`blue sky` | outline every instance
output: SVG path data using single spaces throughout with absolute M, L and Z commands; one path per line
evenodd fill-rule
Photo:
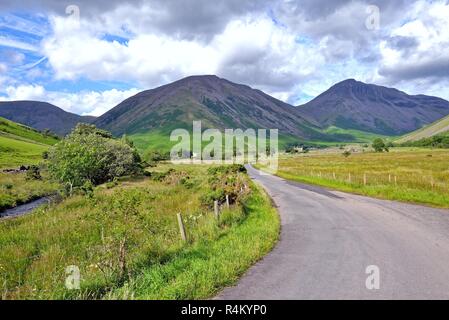
M 310 0 L 298 1 L 232 0 L 211 2 L 206 0 L 160 1 L 77 1 L 75 8 L 64 1 L 27 1 L 26 7 L 19 1 L 0 4 L 0 100 L 36 100 L 47 101 L 74 113 L 100 115 L 131 95 L 194 74 L 213 74 L 260 89 L 280 99 L 296 105 L 306 102 L 337 82 L 349 78 L 398 88 L 412 94 L 420 93 L 440 96 L 449 100 L 449 5 L 447 1 L 338 1 Z

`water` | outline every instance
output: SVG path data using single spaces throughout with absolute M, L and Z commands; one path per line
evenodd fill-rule
M 0 212 L 0 218 L 13 217 L 15 217 L 23 215 L 29 213 L 35 209 L 45 204 L 48 204 L 50 200 L 50 197 L 44 197 L 33 201 L 16 207 L 11 209 L 7 209 L 6 211 Z

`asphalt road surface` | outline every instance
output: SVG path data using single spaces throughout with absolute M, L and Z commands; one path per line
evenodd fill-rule
M 246 273 L 235 287 L 225 289 L 216 299 L 422 299 L 449 299 L 449 210 L 435 209 L 427 207 L 374 199 L 287 181 L 271 175 L 262 175 L 250 166 L 248 169 L 250 176 L 264 187 L 277 205 L 281 219 L 281 238 L 275 249 Z

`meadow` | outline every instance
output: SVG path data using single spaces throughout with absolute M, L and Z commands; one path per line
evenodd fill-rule
M 277 240 L 279 232 L 279 217 L 264 192 L 251 182 L 245 173 L 221 168 L 211 170 L 209 166 L 159 165 L 143 177 L 125 178 L 96 187 L 93 194 L 79 194 L 66 199 L 61 202 L 45 206 L 28 215 L 13 219 L 0 220 L 0 295 L 2 299 L 190 299 L 210 298 L 225 286 L 233 284 L 244 271 L 271 250 Z M 216 196 L 220 188 L 232 195 L 230 207 L 222 204 L 220 219 L 215 218 L 211 195 Z M 80 269 L 81 283 L 79 290 L 68 290 L 65 285 L 67 276 L 66 269 L 70 265 Z M 188 241 L 181 240 L 176 213 L 182 213 Z
M 304 183 L 315 184 L 337 190 L 386 199 L 417 203 L 438 207 L 449 208 L 449 149 L 392 148 L 389 152 L 377 153 L 368 151 L 353 153 L 346 157 L 342 154 L 343 150 L 336 149 L 331 152 L 327 151 L 314 151 L 306 154 L 284 155 L 280 157 L 278 175 L 283 178 Z
M 0 169 L 7 168 L 16 168 L 22 165 L 38 164 L 42 160 L 42 156 L 43 152 L 47 151 L 49 147 L 48 145 L 40 144 L 27 141 L 23 140 L 18 140 L 16 137 L 12 138 L 6 135 L 3 135 L 0 131 Z

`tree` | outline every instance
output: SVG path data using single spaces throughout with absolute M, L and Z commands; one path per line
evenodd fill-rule
M 49 170 L 53 177 L 64 183 L 68 186 L 70 195 L 75 187 L 81 187 L 87 183 L 97 185 L 112 180 L 117 177 L 139 173 L 141 172 L 141 160 L 136 150 L 123 141 L 112 139 L 112 135 L 106 131 L 97 129 L 94 125 L 79 124 L 67 137 L 50 149 L 48 157 L 49 159 Z
M 351 154 L 351 152 L 347 150 L 345 151 L 341 154 L 345 157 L 349 157 Z
M 384 150 L 388 152 L 389 151 L 384 142 L 381 138 L 377 138 L 373 141 L 372 146 L 376 153 L 377 152 L 383 152 Z

